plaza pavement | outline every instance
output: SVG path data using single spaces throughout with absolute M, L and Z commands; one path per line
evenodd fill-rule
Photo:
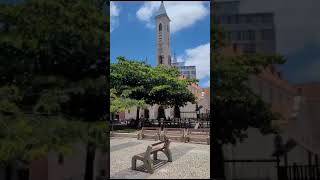
M 171 142 L 170 147 L 172 154 L 173 162 L 169 162 L 163 161 L 158 162 L 158 166 L 155 170 L 154 174 L 150 174 L 142 171 L 131 170 L 131 158 L 135 155 L 146 151 L 147 145 L 157 142 L 153 140 L 138 140 L 135 138 L 113 137 L 110 140 L 110 178 L 113 179 L 210 179 L 210 146 L 208 145 L 176 142 Z M 158 159 L 163 160 L 167 160 L 166 156 L 162 152 L 158 152 Z M 142 162 L 138 160 L 137 163 L 137 168 L 142 167 Z

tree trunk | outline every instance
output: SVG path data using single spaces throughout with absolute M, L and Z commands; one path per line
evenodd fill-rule
M 93 175 L 94 177 L 94 165 L 95 155 L 96 147 L 94 145 L 90 144 L 88 144 L 87 147 L 86 161 L 85 172 L 85 180 L 92 180 L 94 179 Z
M 9 165 L 6 165 L 5 170 L 5 174 L 6 180 L 11 180 L 12 178 L 11 179 L 12 175 L 12 168 L 11 164 L 7 164 Z
M 222 149 L 222 144 L 220 144 L 214 141 L 213 144 L 212 148 L 213 150 L 213 168 L 214 172 L 212 174 L 214 179 L 225 179 L 224 162 L 223 150 Z
M 139 124 L 140 120 L 139 122 L 140 118 L 140 107 L 137 107 L 136 120 L 136 125 L 135 123 L 136 127 L 139 126 L 140 122 Z
M 137 107 L 136 118 L 137 122 L 139 119 L 140 111 L 140 107 Z

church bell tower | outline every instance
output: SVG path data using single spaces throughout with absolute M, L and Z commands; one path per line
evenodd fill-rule
M 159 9 L 155 17 L 156 21 L 156 35 L 157 41 L 156 39 L 157 45 L 156 53 L 157 61 L 157 65 L 163 64 L 169 66 L 171 66 L 171 61 L 170 42 L 170 20 L 166 12 L 163 1 L 161 1 L 161 4 Z

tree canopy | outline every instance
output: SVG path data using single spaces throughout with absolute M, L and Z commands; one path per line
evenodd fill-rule
M 118 96 L 123 96 L 124 93 L 126 97 L 131 99 L 138 100 L 147 104 L 151 105 L 155 104 L 169 106 L 182 106 L 189 102 L 195 102 L 195 98 L 193 94 L 186 88 L 193 81 L 179 78 L 180 72 L 175 68 L 160 65 L 156 67 L 152 67 L 140 61 L 128 60 L 124 57 L 117 57 L 118 62 L 111 65 L 111 88 L 115 89 L 114 94 Z

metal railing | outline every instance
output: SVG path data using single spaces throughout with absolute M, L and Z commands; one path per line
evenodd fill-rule
M 284 180 L 319 180 L 320 178 L 320 169 L 319 165 L 300 165 L 294 164 L 290 166 L 280 166 L 279 169 L 279 179 Z

